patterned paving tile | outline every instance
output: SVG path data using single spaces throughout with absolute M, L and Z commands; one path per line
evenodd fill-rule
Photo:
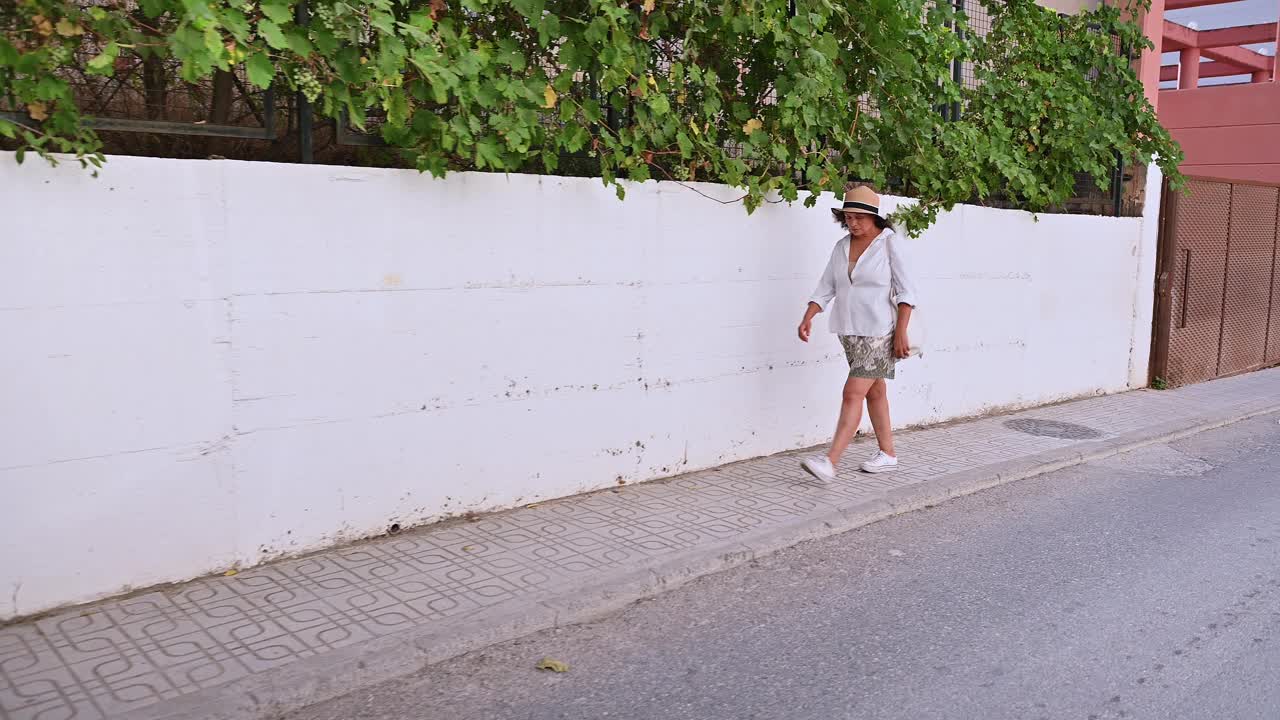
M 898 473 L 884 476 L 852 476 L 826 487 L 799 473 L 793 452 L 608 492 L 562 500 L 483 518 L 477 522 L 437 527 L 260 567 L 229 577 L 217 577 L 0 628 L 0 717 L 4 720 L 94 720 L 119 714 L 381 636 L 447 623 L 598 573 L 651 562 L 706 543 L 749 537 L 759 530 L 950 473 L 1070 446 L 1078 441 L 1029 435 L 1005 426 L 1008 416 L 900 434 L 898 442 L 905 465 Z M 1012 417 L 1082 424 L 1109 436 L 1228 408 L 1262 407 L 1280 394 L 1280 371 L 1267 371 L 1162 393 L 1142 392 L 1097 398 L 1026 411 Z

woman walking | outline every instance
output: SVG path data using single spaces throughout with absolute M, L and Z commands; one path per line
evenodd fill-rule
M 880 213 L 880 196 L 864 185 L 847 191 L 842 208 L 832 208 L 835 220 L 849 232 L 837 243 L 799 326 L 799 339 L 808 343 L 814 316 L 829 310 L 831 331 L 839 337 L 851 370 L 843 388 L 842 405 L 833 441 L 827 455 L 807 458 L 800 463 L 804 470 L 822 481 L 834 481 L 842 456 L 858 431 L 865 402 L 880 449 L 860 466 L 864 472 L 877 473 L 895 470 L 898 463 L 893 441 L 886 381 L 895 377 L 895 361 L 909 356 L 908 326 L 916 301 L 911 276 L 900 251 L 896 234 Z

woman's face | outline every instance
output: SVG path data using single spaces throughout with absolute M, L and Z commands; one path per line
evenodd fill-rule
M 845 212 L 845 223 L 851 235 L 858 238 L 877 235 L 879 231 L 875 224 L 874 217 L 870 214 Z

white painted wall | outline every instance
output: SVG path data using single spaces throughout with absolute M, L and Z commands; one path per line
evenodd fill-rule
M 1137 259 L 1137 276 L 1129 381 L 1130 387 L 1143 387 L 1149 383 L 1150 363 L 1152 356 L 1152 342 L 1154 330 L 1155 296 L 1157 261 L 1163 181 L 1162 171 L 1158 165 L 1151 163 L 1147 167 L 1143 221 Z
M 624 204 L 596 180 L 458 173 L 441 182 L 411 171 L 117 157 L 97 179 L 69 164 L 57 169 L 0 155 L 0 339 L 0 619 L 299 552 L 467 511 L 491 510 L 820 443 L 832 428 L 846 369 L 836 340 L 823 332 L 808 346 L 795 339 L 795 326 L 838 232 L 826 210 L 771 204 L 752 216 L 673 184 L 633 185 Z M 1125 388 L 1133 384 L 1131 349 L 1146 353 L 1150 329 L 1136 308 L 1151 290 L 1139 260 L 1155 248 L 1140 219 L 1052 216 L 964 207 L 908 246 L 921 280 L 930 349 L 925 359 L 903 363 L 892 389 L 896 423 L 910 425 Z M 727 200 L 735 191 L 704 184 L 700 191 Z

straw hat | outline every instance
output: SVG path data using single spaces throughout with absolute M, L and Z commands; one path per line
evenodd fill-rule
M 880 196 L 870 188 L 863 185 L 849 190 L 845 193 L 843 206 L 839 208 L 832 208 L 833 215 L 839 220 L 843 218 L 843 214 L 847 212 L 872 215 L 883 218 L 880 212 Z

